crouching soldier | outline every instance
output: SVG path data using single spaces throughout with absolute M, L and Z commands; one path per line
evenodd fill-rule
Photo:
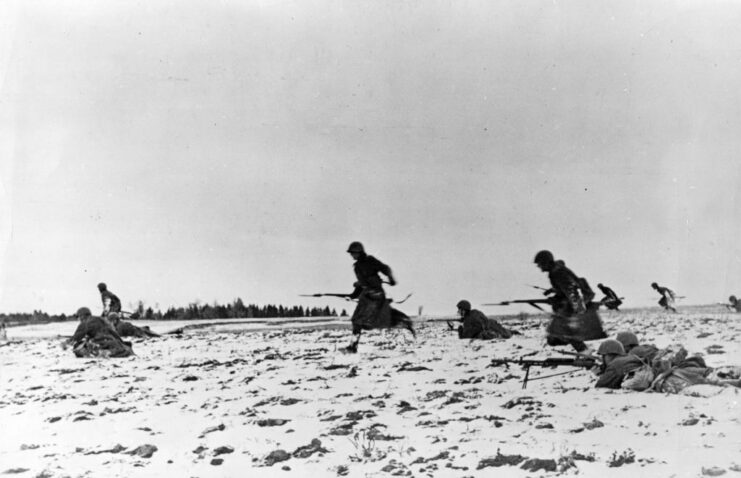
M 65 345 L 72 344 L 75 356 L 80 357 L 127 357 L 134 354 L 130 342 L 123 341 L 111 323 L 102 317 L 91 316 L 91 310 L 86 307 L 81 307 L 76 314 L 80 321 L 78 326 L 73 336 L 65 342 Z
M 142 338 L 159 337 L 160 335 L 151 331 L 148 326 L 142 327 L 135 326 L 129 322 L 123 321 L 118 313 L 112 312 L 107 317 L 116 330 L 120 337 L 131 337 Z
M 459 339 L 475 339 L 488 340 L 496 338 L 501 338 L 506 339 L 512 337 L 512 332 L 501 325 L 494 319 L 489 319 L 480 311 L 472 308 L 470 302 L 466 300 L 462 300 L 457 303 L 458 312 L 462 325 L 457 328 Z

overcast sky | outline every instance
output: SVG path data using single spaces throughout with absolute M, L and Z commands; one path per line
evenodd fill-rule
M 457 300 L 467 298 L 474 304 L 538 295 L 526 284 L 547 285 L 547 277 L 531 263 L 537 250 L 549 248 L 578 274 L 613 287 L 632 306 L 655 304 L 652 280 L 675 289 L 690 304 L 718 302 L 741 288 L 741 3 L 717 1 L 481 1 L 459 2 L 411 1 L 20 1 L 0 3 L 0 312 L 41 310 L 67 314 L 84 305 L 100 309 L 96 283 L 105 280 L 126 306 L 139 300 L 159 308 L 242 298 L 247 302 L 353 307 L 342 300 L 299 298 L 302 293 L 351 291 L 354 277 L 347 245 L 355 239 L 394 270 L 399 285 L 388 290 L 393 297 L 415 294 L 401 309 L 414 314 L 420 304 L 431 314 L 454 313 Z M 482 308 L 486 313 L 517 312 L 513 308 Z

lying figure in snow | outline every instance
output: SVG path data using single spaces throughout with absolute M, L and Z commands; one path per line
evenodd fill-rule
M 112 312 L 107 317 L 115 328 L 120 337 L 132 337 L 141 338 L 160 337 L 160 335 L 151 331 L 148 326 L 140 327 L 136 326 L 129 322 L 123 321 L 118 313 Z
M 81 307 L 76 314 L 80 322 L 73 336 L 66 341 L 64 345 L 72 344 L 75 357 L 127 357 L 134 354 L 130 342 L 123 341 L 113 326 L 106 318 L 93 316 L 87 307 Z
M 459 339 L 475 339 L 488 340 L 498 338 L 507 339 L 518 332 L 510 330 L 504 327 L 494 319 L 487 318 L 480 310 L 472 309 L 470 302 L 466 300 L 462 300 L 457 303 L 458 312 L 462 325 L 457 328 Z M 452 329 L 453 325 L 449 322 L 448 325 Z
M 596 384 L 596 388 L 627 389 L 638 391 L 654 391 L 668 393 L 677 393 L 691 385 L 703 384 L 741 387 L 741 367 L 733 366 L 726 366 L 715 368 L 707 366 L 703 358 L 698 355 L 688 356 L 688 351 L 681 346 L 667 348 L 659 350 L 652 346 L 633 346 L 630 351 L 626 352 L 621 342 L 614 339 L 608 339 L 601 344 L 598 351 L 603 360 L 603 367 Z M 650 350 L 648 354 L 632 353 L 636 350 L 640 352 Z

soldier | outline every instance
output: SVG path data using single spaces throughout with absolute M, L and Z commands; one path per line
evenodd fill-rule
M 652 288 L 661 294 L 661 298 L 657 303 L 665 309 L 676 313 L 677 311 L 674 307 L 676 296 L 674 292 L 670 289 L 666 287 L 659 286 L 655 281 L 651 285 Z
M 620 389 L 625 377 L 631 372 L 641 367 L 643 363 L 639 358 L 631 354 L 626 354 L 621 343 L 614 339 L 608 339 L 601 343 L 597 353 L 602 357 L 604 370 L 600 375 L 595 386 L 597 388 L 603 388 Z
M 458 313 L 461 318 L 462 325 L 457 328 L 459 338 L 464 339 L 476 339 L 489 340 L 495 338 L 502 338 L 506 339 L 512 337 L 512 332 L 502 326 L 494 319 L 490 319 L 484 314 L 478 310 L 472 308 L 470 302 L 466 300 L 462 300 L 457 303 Z
M 554 294 L 550 299 L 552 308 L 554 313 L 551 321 L 547 328 L 547 342 L 550 346 L 571 344 L 577 352 L 583 352 L 588 348 L 583 340 L 591 340 L 606 337 L 596 307 L 587 307 L 593 295 L 584 280 L 578 277 L 560 261 L 556 261 L 550 251 L 542 250 L 536 254 L 534 262 L 543 272 L 547 272 L 552 287 L 548 292 Z
M 106 318 L 92 316 L 89 308 L 85 307 L 81 307 L 76 314 L 80 322 L 73 336 L 64 343 L 67 344 L 72 344 L 75 356 L 80 357 L 127 357 L 134 354 L 131 348 L 131 343 L 123 341 L 115 329 Z
M 121 320 L 120 313 L 112 312 L 108 314 L 107 318 L 121 337 L 133 337 L 142 338 L 159 337 L 160 335 L 151 331 L 148 326 L 140 327 L 133 325 L 132 323 Z
M 349 297 L 359 301 L 351 318 L 354 340 L 342 351 L 348 353 L 356 353 L 362 330 L 368 330 L 378 328 L 389 328 L 401 325 L 407 329 L 416 337 L 410 317 L 390 306 L 391 301 L 387 299 L 382 286 L 383 282 L 378 273 L 385 275 L 388 279 L 388 284 L 394 286 L 396 281 L 389 267 L 371 255 L 367 255 L 361 242 L 352 242 L 349 246 L 347 251 L 355 261 L 354 270 L 357 280 L 354 284 L 354 290 Z
M 600 283 L 597 286 L 602 292 L 605 296 L 600 300 L 600 304 L 603 305 L 610 310 L 619 310 L 619 306 L 622 305 L 622 301 L 612 289 Z
M 738 300 L 735 295 L 731 295 L 729 298 L 729 304 L 726 304 L 726 307 L 737 312 L 741 312 L 741 301 Z
M 99 283 L 97 287 L 100 293 L 103 306 L 103 311 L 102 315 L 105 316 L 109 313 L 114 312 L 121 312 L 121 304 L 120 300 L 117 296 L 107 289 L 107 285 L 104 283 Z
M 634 355 L 640 358 L 645 363 L 650 364 L 658 351 L 657 347 L 648 344 L 640 345 L 636 335 L 630 331 L 619 331 L 616 337 L 616 340 L 621 343 L 626 353 Z

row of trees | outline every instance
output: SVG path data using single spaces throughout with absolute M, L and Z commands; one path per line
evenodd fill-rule
M 300 306 L 286 307 L 282 305 L 270 305 L 259 306 L 255 304 L 245 305 L 242 300 L 238 298 L 233 303 L 225 305 L 214 303 L 214 305 L 193 303 L 185 307 L 174 308 L 170 306 L 164 314 L 158 311 L 154 311 L 151 307 L 144 309 L 142 303 L 138 308 L 142 318 L 154 320 L 204 320 L 226 318 L 285 318 L 338 316 L 337 311 L 326 306 L 322 308 L 318 307 L 311 308 Z M 341 316 L 347 316 L 346 310 L 342 310 Z
M 229 304 L 223 305 L 217 303 L 211 304 L 192 303 L 185 307 L 170 307 L 164 313 L 151 307 L 145 307 L 144 303 L 140 300 L 132 312 L 134 317 L 151 320 L 203 320 L 233 318 L 285 318 L 338 316 L 336 309 L 331 309 L 327 306 L 321 307 L 306 308 L 302 306 L 264 305 L 251 304 L 245 305 L 240 297 Z M 35 309 L 32 313 L 20 313 L 0 314 L 0 322 L 10 325 L 36 323 L 43 323 L 76 319 L 73 315 L 69 316 L 65 314 L 53 315 Z M 348 316 L 344 309 L 340 312 L 340 316 Z

